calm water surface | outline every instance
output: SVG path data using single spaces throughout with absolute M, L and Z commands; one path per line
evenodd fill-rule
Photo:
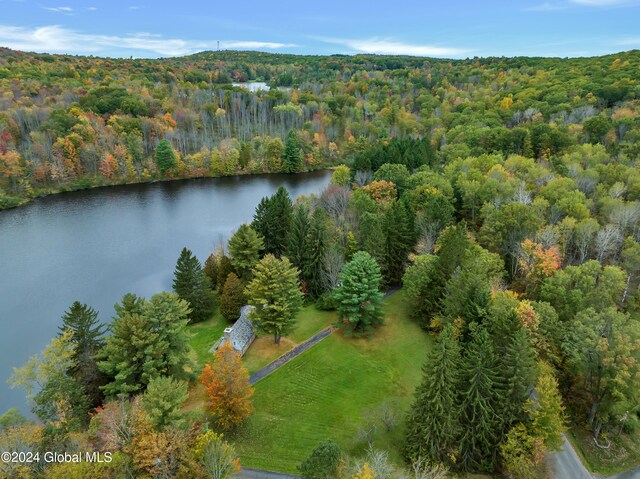
M 105 188 L 50 196 L 14 210 L 0 211 L 0 399 L 0 415 L 10 406 L 27 410 L 23 392 L 10 389 L 6 382 L 14 366 L 19 366 L 30 356 L 40 351 L 56 335 L 62 314 L 76 299 L 98 310 L 101 321 L 108 321 L 113 314 L 113 305 L 128 291 L 146 297 L 171 288 L 173 269 L 181 249 L 186 245 L 202 261 L 243 222 L 251 221 L 254 209 L 262 197 L 273 194 L 281 184 L 286 187 L 293 198 L 303 194 L 318 193 L 329 183 L 330 171 L 321 171 L 297 175 L 266 175 L 190 180 Z

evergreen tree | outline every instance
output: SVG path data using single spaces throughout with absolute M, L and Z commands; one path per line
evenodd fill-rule
M 423 309 L 431 312 L 432 317 L 436 315 L 442 311 L 442 302 L 445 292 L 446 284 L 454 273 L 460 266 L 464 258 L 465 252 L 470 243 L 468 237 L 465 223 L 460 224 L 446 228 L 442 233 L 437 243 L 438 254 L 433 266 L 430 270 L 428 281 L 423 283 L 422 287 L 423 295 Z
M 252 281 L 248 284 L 245 292 L 247 296 L 249 304 L 255 306 L 249 317 L 258 329 L 266 333 L 273 334 L 275 344 L 279 344 L 281 336 L 286 334 L 290 331 L 297 313 L 302 305 L 302 295 L 299 285 L 299 272 L 289 261 L 286 257 L 279 259 L 269 253 L 256 266 Z
M 240 147 L 239 154 L 239 164 L 242 169 L 246 169 L 252 159 L 252 150 L 253 150 L 251 142 L 243 142 Z
M 309 229 L 305 241 L 305 263 L 303 267 L 302 274 L 307 286 L 307 293 L 313 298 L 318 298 L 324 292 L 322 276 L 323 274 L 323 262 L 328 241 L 327 238 L 326 213 L 320 208 L 315 208 L 312 214 Z
M 104 325 L 99 324 L 97 317 L 98 313 L 87 305 L 76 301 L 62 317 L 63 323 L 59 336 L 66 331 L 71 331 L 71 341 L 74 350 L 72 358 L 73 365 L 69 373 L 80 385 L 84 390 L 91 408 L 95 408 L 103 403 L 104 396 L 100 388 L 106 383 L 107 378 L 99 369 L 95 356 L 104 344 Z
M 244 293 L 244 286 L 235 273 L 230 273 L 227 277 L 220 300 L 220 311 L 222 315 L 227 321 L 232 322 L 238 319 L 240 315 L 242 306 L 244 306 L 246 301 Z
M 385 236 L 383 232 L 382 223 L 379 217 L 373 213 L 366 212 L 360 217 L 359 240 L 360 250 L 368 252 L 374 259 L 380 263 L 383 261 L 385 253 Z
M 290 130 L 286 139 L 284 151 L 282 156 L 284 172 L 289 173 L 297 173 L 303 171 L 303 155 L 297 133 L 295 130 Z
M 280 187 L 274 195 L 268 198 L 263 198 L 256 209 L 253 220 L 252 227 L 264 239 L 264 248 L 265 254 L 272 254 L 276 256 L 280 256 L 286 252 L 289 245 L 289 232 L 291 227 L 292 213 L 293 209 L 291 199 L 287 191 L 284 187 Z
M 379 289 L 381 280 L 380 267 L 369 253 L 360 251 L 355 254 L 351 262 L 347 263 L 344 267 L 341 274 L 341 286 L 334 291 L 333 296 L 336 301 L 340 321 L 339 325 L 345 328 L 348 334 L 360 335 L 369 333 L 372 327 L 383 324 L 382 307 L 382 294 Z
M 236 231 L 230 239 L 228 245 L 232 264 L 235 270 L 245 282 L 249 280 L 252 268 L 256 265 L 260 257 L 260 253 L 264 247 L 264 243 L 262 239 L 250 225 L 246 224 L 242 224 Z
M 307 238 L 309 234 L 310 225 L 309 210 L 305 204 L 299 204 L 294 207 L 292 216 L 291 227 L 289 237 L 289 243 L 287 256 L 295 267 L 296 267 L 303 273 L 308 260 L 307 248 Z
M 206 320 L 212 313 L 215 306 L 215 297 L 211 289 L 211 284 L 209 279 L 204 272 L 200 263 L 196 257 L 187 248 L 183 248 L 180 256 L 177 262 L 174 274 L 173 288 L 180 298 L 183 299 L 189 303 L 191 310 L 189 317 L 193 323 Z
M 396 284 L 400 282 L 404 269 L 404 265 L 407 261 L 407 256 L 413 245 L 413 235 L 407 210 L 402 202 L 394 202 L 386 211 L 382 220 L 382 233 L 384 236 L 384 253 L 381 265 L 384 279 L 387 284 Z
M 347 232 L 347 240 L 345 248 L 345 259 L 348 263 L 352 259 L 354 254 L 359 250 L 357 241 L 352 231 Z
M 332 441 L 323 441 L 317 445 L 311 453 L 298 467 L 303 479 L 332 479 L 337 477 L 340 463 L 341 454 L 339 446 Z
M 218 259 L 221 253 L 211 253 L 204 263 L 203 268 L 204 272 L 210 280 L 211 284 L 211 288 L 215 290 L 217 287 L 218 263 Z
M 459 418 L 458 390 L 460 386 L 459 370 L 461 363 L 460 348 L 452 325 L 448 325 L 438 337 L 434 348 L 429 351 L 423 369 L 423 379 L 421 385 L 416 389 L 414 402 L 407 420 L 408 431 L 404 448 L 404 456 L 412 462 L 420 458 L 432 462 L 447 463 L 455 452 L 460 431 Z
M 168 377 L 160 376 L 151 380 L 148 385 L 147 389 L 142 397 L 141 406 L 151 423 L 157 431 L 161 431 L 165 429 L 181 425 L 185 416 L 181 411 L 188 396 L 187 382 Z
M 460 442 L 460 464 L 463 469 L 490 472 L 494 469 L 499 435 L 500 421 L 496 411 L 496 400 L 498 380 L 496 368 L 497 362 L 488 332 L 485 328 L 475 328 L 472 332 L 472 337 L 467 349 L 462 365 L 463 385 L 461 396 L 461 424 L 463 432 Z
M 156 148 L 155 155 L 155 159 L 158 169 L 163 173 L 167 172 L 167 171 L 176 166 L 176 155 L 171 145 L 168 140 L 164 139 L 158 143 Z
M 187 330 L 189 307 L 188 303 L 173 293 L 165 292 L 153 296 L 150 301 L 139 300 L 133 295 L 125 296 L 129 304 L 120 306 L 115 309 L 123 314 L 115 318 L 111 326 L 111 334 L 100 352 L 98 365 L 101 371 L 114 379 L 102 388 L 108 397 L 127 396 L 143 391 L 152 379 L 161 376 L 170 376 L 180 379 L 189 378 L 192 367 L 189 357 L 190 352 L 189 337 Z M 127 311 L 133 305 L 137 308 L 134 312 Z
M 218 291 L 221 295 L 224 285 L 228 277 L 231 273 L 235 273 L 231 259 L 227 256 L 221 251 L 220 252 L 218 257 L 217 272 L 217 278 L 216 282 Z
M 500 357 L 499 377 L 502 384 L 500 399 L 501 405 L 498 410 L 503 424 L 503 431 L 507 431 L 514 425 L 522 420 L 524 407 L 535 380 L 535 354 L 530 344 L 528 332 L 523 326 L 513 334 L 504 355 Z

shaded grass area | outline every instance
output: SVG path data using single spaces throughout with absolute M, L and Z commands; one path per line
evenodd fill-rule
M 336 332 L 255 385 L 254 399 L 255 411 L 243 428 L 232 437 L 244 466 L 277 471 L 294 473 L 298 464 L 324 439 L 333 439 L 350 455 L 361 455 L 366 448 L 366 439 L 358 434 L 365 424 L 375 424 L 371 436 L 375 447 L 388 451 L 395 462 L 400 462 L 398 446 L 402 444 L 403 419 L 411 402 L 414 389 L 420 380 L 422 365 L 431 340 L 408 316 L 403 293 L 399 291 L 385 301 L 386 323 L 375 335 L 368 339 L 347 338 Z M 396 405 L 399 424 L 389 432 L 378 418 L 380 408 L 386 401 Z
M 189 326 L 189 331 L 192 336 L 190 340 L 190 344 L 195 353 L 195 358 L 198 374 L 204 366 L 212 357 L 212 353 L 209 352 L 215 342 L 223 335 L 224 329 L 230 325 L 222 316 L 217 309 L 215 313 L 210 320 L 194 324 Z
M 584 428 L 573 424 L 569 431 L 569 436 L 577 451 L 583 461 L 590 471 L 605 475 L 612 475 L 640 466 L 640 432 L 637 431 L 631 434 L 609 434 L 608 438 L 611 442 L 611 446 L 607 449 L 597 447 L 594 442 L 592 433 Z M 606 444 L 604 439 L 599 442 Z

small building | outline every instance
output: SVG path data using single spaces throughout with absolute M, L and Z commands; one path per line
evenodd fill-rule
M 254 331 L 253 324 L 249 318 L 249 314 L 253 307 L 253 306 L 246 305 L 241 308 L 240 316 L 233 326 L 225 329 L 224 334 L 214 345 L 210 352 L 214 352 L 226 341 L 230 341 L 234 349 L 243 356 L 256 337 Z

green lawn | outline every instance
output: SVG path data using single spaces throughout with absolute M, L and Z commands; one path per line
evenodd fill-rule
M 369 339 L 346 338 L 337 332 L 255 385 L 254 399 L 255 411 L 245 426 L 232 437 L 244 466 L 284 472 L 295 472 L 296 467 L 321 440 L 330 438 L 338 442 L 345 451 L 352 454 L 359 454 L 365 449 L 365 442 L 357 437 L 358 430 L 368 417 L 386 401 L 397 401 L 402 419 L 411 401 L 413 391 L 420 379 L 422 365 L 431 340 L 417 325 L 408 318 L 402 291 L 386 300 L 386 323 L 378 333 Z M 388 434 L 379 421 L 373 421 L 379 426 L 373 440 L 377 447 L 388 450 L 396 461 L 400 460 L 396 446 L 401 443 L 402 423 Z
M 290 334 L 281 339 L 281 343 L 278 345 L 274 344 L 273 335 L 264 335 L 257 338 L 247 351 L 243 359 L 244 366 L 252 373 L 260 369 L 287 352 L 292 349 L 298 344 L 308 339 L 316 333 L 324 329 L 337 321 L 337 315 L 335 311 L 321 311 L 316 309 L 314 305 L 310 305 L 301 309 L 297 316 L 293 329 Z
M 217 309 L 212 318 L 204 322 L 194 324 L 189 326 L 188 329 L 192 336 L 190 342 L 191 346 L 195 352 L 198 371 L 200 371 L 208 361 L 213 357 L 209 351 L 217 340 L 223 335 L 224 329 L 230 325 L 221 315 Z

